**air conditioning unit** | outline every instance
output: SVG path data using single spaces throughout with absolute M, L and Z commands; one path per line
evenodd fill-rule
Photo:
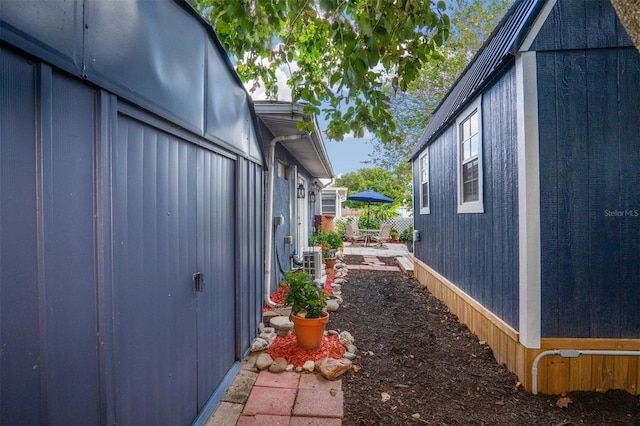
M 306 248 L 303 252 L 303 268 L 310 278 L 314 279 L 321 279 L 323 274 L 322 252 L 320 247 L 312 247 Z

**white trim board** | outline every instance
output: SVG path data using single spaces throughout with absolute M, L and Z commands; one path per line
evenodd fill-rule
M 534 41 L 543 25 L 546 21 L 551 11 L 556 4 L 557 0 L 548 0 L 544 7 L 543 7 L 531 28 L 528 33 L 525 39 L 521 44 L 519 51 L 521 52 L 529 50 Z
M 540 210 L 539 150 L 536 52 L 521 52 L 516 57 L 517 138 L 518 154 L 518 169 L 519 265 L 519 323 L 520 341 L 526 348 L 539 348 L 541 329 L 541 275 Z

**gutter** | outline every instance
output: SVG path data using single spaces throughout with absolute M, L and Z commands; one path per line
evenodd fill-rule
M 267 222 L 265 228 L 265 253 L 264 262 L 265 266 L 264 273 L 264 298 L 266 305 L 273 308 L 283 306 L 273 302 L 270 298 L 271 270 L 272 259 L 273 231 L 272 222 L 273 218 L 274 177 L 275 171 L 275 146 L 278 142 L 304 139 L 308 134 L 295 134 L 287 136 L 278 136 L 274 138 L 269 142 L 267 163 L 269 166 L 269 171 L 267 179 L 266 210 L 265 218 Z

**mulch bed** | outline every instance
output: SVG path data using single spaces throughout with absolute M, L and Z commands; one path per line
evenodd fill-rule
M 640 425 L 640 398 L 623 391 L 593 392 L 573 392 L 563 396 L 533 395 L 521 388 L 516 376 L 495 361 L 491 349 L 461 324 L 454 315 L 415 280 L 398 272 L 352 270 L 342 290 L 344 301 L 339 310 L 332 314 L 327 328 L 350 331 L 358 348 L 357 368 L 342 376 L 345 409 L 343 425 L 405 425 L 410 424 L 455 425 L 613 425 Z M 362 256 L 346 256 L 347 264 L 362 264 Z M 394 258 L 379 258 L 389 264 L 395 264 Z

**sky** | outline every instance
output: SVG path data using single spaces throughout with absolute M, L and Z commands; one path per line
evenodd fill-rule
M 367 164 L 362 164 L 362 162 L 370 159 L 373 148 L 369 141 L 371 136 L 363 138 L 355 138 L 346 136 L 344 140 L 339 142 L 333 141 L 325 138 L 325 146 L 336 177 L 342 174 L 356 171 L 363 168 L 369 168 L 373 165 Z M 322 131 L 323 126 L 319 123 Z

